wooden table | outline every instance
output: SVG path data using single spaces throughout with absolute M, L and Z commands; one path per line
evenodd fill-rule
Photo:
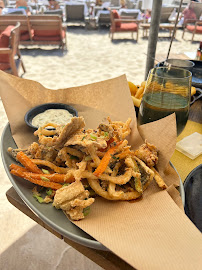
M 169 32 L 169 37 L 173 36 L 172 35 L 172 31 L 174 30 L 175 25 L 172 23 L 163 23 L 159 24 L 159 30 L 168 30 Z M 143 30 L 143 37 L 148 37 L 148 31 L 150 28 L 150 23 L 141 23 L 140 26 Z M 177 27 L 178 29 L 178 26 Z
M 134 268 L 132 267 L 110 251 L 102 251 L 89 248 L 74 242 L 64 237 L 58 233 L 46 224 L 28 208 L 18 195 L 14 189 L 13 187 L 8 190 L 6 194 L 8 201 L 22 212 L 29 217 L 59 238 L 64 240 L 67 244 L 71 246 L 78 251 L 93 261 L 104 269 L 109 270 L 134 270 Z M 198 123 L 202 122 L 201 116 L 202 114 L 202 98 L 201 100 L 197 100 L 191 107 L 189 116 L 189 120 L 198 122 Z

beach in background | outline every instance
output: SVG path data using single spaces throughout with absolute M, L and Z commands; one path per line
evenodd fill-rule
M 142 30 L 139 31 L 139 41 L 131 40 L 131 33 L 121 33 L 115 34 L 115 40 L 111 42 L 107 29 L 91 30 L 72 26 L 67 28 L 67 44 L 68 50 L 64 53 L 56 47 L 52 46 L 32 47 L 25 48 L 21 46 L 21 52 L 26 71 L 22 78 L 36 81 L 48 88 L 52 90 L 88 84 L 116 77 L 126 73 L 127 80 L 139 85 L 145 78 L 146 55 L 147 53 L 148 39 L 142 39 Z M 9 203 L 5 195 L 7 190 L 12 186 L 6 174 L 1 159 L 0 164 L 0 219 L 1 223 L 0 228 L 0 237 L 1 241 L 0 250 L 0 270 L 13 270 L 17 269 L 26 270 L 42 270 L 46 269 L 53 270 L 94 270 L 103 269 L 91 261 L 46 230 L 22 213 Z M 185 40 L 182 40 L 182 31 L 178 29 L 176 38 L 173 42 L 171 52 L 177 54 L 189 52 L 196 52 L 199 45 L 200 36 L 196 34 L 194 39 L 199 41 L 191 43 L 191 34 L 185 33 Z M 157 55 L 167 55 L 170 42 L 170 38 L 163 37 L 158 40 L 156 52 L 156 57 L 158 61 Z M 3 129 L 7 122 L 7 118 L 3 106 L 1 99 L 0 101 L 0 134 L 1 136 Z M 159 35 L 168 36 L 168 32 L 163 32 Z

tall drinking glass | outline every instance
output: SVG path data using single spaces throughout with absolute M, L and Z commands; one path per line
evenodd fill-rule
M 192 74 L 190 71 L 184 69 L 173 67 L 159 67 L 151 70 L 148 76 L 145 88 L 143 97 L 141 103 L 138 116 L 138 124 L 140 125 L 155 121 L 174 113 L 176 114 L 177 132 L 178 136 L 183 130 L 187 122 L 189 113 L 190 99 L 191 86 Z

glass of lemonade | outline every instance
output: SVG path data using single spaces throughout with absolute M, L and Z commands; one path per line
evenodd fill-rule
M 174 113 L 176 114 L 177 132 L 178 136 L 183 130 L 187 122 L 189 113 L 190 99 L 191 88 L 192 74 L 190 71 L 183 69 L 174 67 L 170 67 L 163 67 L 153 68 L 149 73 L 146 84 L 143 97 L 141 103 L 138 116 L 138 124 L 140 125 L 155 121 Z

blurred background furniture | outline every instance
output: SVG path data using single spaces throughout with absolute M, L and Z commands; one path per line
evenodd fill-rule
M 185 31 L 186 32 L 190 32 L 192 33 L 192 37 L 191 41 L 193 42 L 194 38 L 194 35 L 197 34 L 202 34 L 202 20 L 187 20 L 185 23 L 183 31 L 182 38 L 184 38 Z
M 108 10 L 99 10 L 97 13 L 96 18 L 96 22 L 99 27 L 102 26 L 108 26 L 106 27 L 110 26 L 111 22 L 110 15 L 110 11 Z
M 54 10 L 45 10 L 43 14 L 48 14 L 52 15 L 57 14 L 62 16 L 63 18 L 63 10 L 61 9 L 58 9 Z
M 0 29 L 5 28 L 10 25 L 15 25 L 19 20 L 20 24 L 20 44 L 25 45 L 59 45 L 62 49 L 62 50 L 66 49 L 66 27 L 62 25 L 62 16 L 60 15 L 39 14 L 26 16 L 27 15 L 13 15 L 9 14 L 9 15 L 0 16 Z
M 113 10 L 110 12 L 111 24 L 109 35 L 111 35 L 111 40 L 113 40 L 114 34 L 114 33 L 121 32 L 131 32 L 133 39 L 133 35 L 135 31 L 137 34 L 137 42 L 138 40 L 138 30 L 139 26 L 138 24 L 139 22 L 131 17 L 127 16 L 127 17 L 120 16 L 118 12 L 115 10 Z
M 159 30 L 165 30 L 169 32 L 169 37 L 173 36 L 172 35 L 172 33 L 174 29 L 175 25 L 171 23 L 160 23 L 159 26 Z M 143 37 L 148 37 L 148 33 L 150 28 L 150 23 L 141 23 L 140 26 L 143 30 Z M 177 29 L 179 28 L 177 25 Z
M 127 16 L 132 17 L 137 20 L 141 20 L 142 18 L 140 9 L 135 9 L 121 8 L 119 11 L 120 16 Z
M 66 22 L 69 23 L 84 24 L 85 26 L 85 16 L 89 15 L 88 14 L 88 8 L 86 4 L 85 3 L 77 2 L 68 2 L 70 3 L 66 3 L 65 6 Z
M 19 74 L 19 69 L 21 66 L 25 74 L 25 69 L 21 56 L 19 48 L 20 30 L 20 23 L 18 22 L 15 26 L 9 25 L 11 26 L 7 26 L 3 32 L 1 32 L 0 39 L 0 70 L 10 73 L 16 76 L 20 75 Z
M 34 31 L 32 40 L 32 44 L 43 45 L 59 45 L 59 49 L 61 46 L 62 50 L 66 49 L 66 28 L 62 24 L 61 16 L 59 15 L 32 15 L 30 16 L 29 17 L 29 21 L 32 31 Z
M 28 45 L 31 44 L 33 35 L 33 30 L 31 30 L 31 27 L 29 21 L 29 17 L 25 15 L 12 14 L 8 14 L 6 15 L 0 16 L 0 31 L 1 31 L 10 25 L 16 25 L 17 22 L 21 23 L 20 24 L 20 44 L 24 45 Z

